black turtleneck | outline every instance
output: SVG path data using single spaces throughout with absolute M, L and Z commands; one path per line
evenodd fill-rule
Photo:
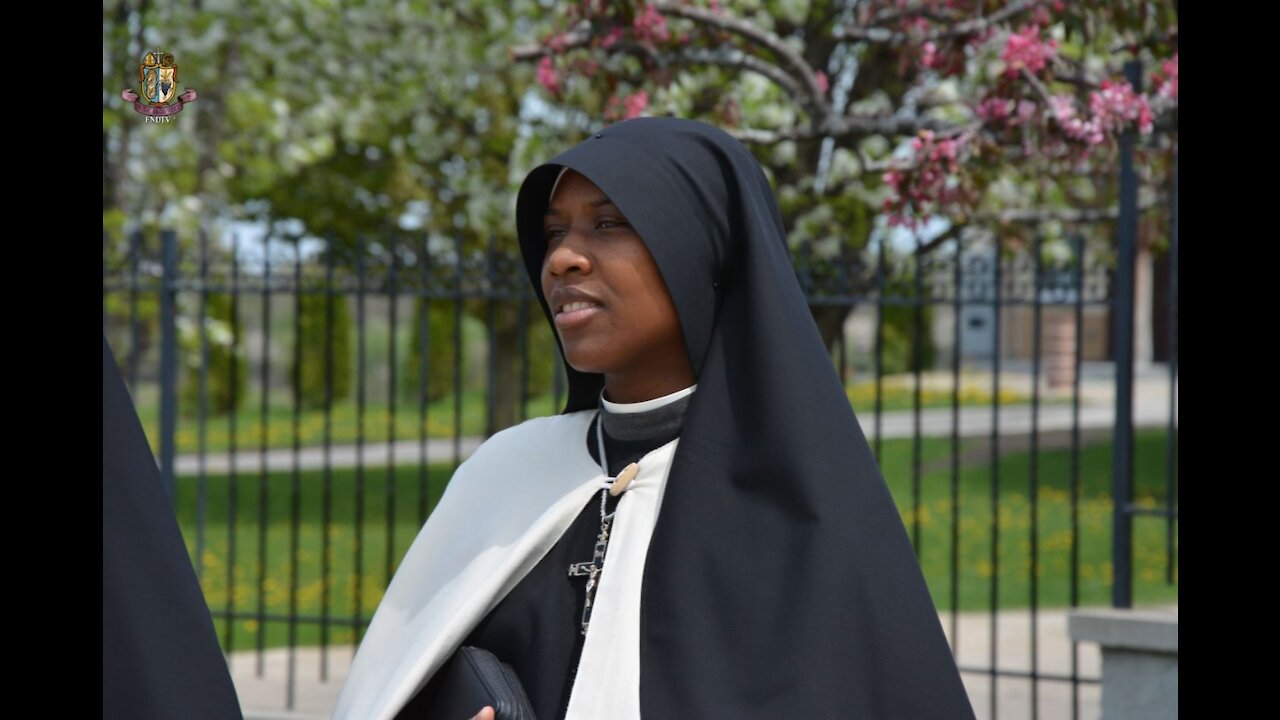
M 587 502 L 575 520 L 548 553 L 476 627 L 462 643 L 490 651 L 500 660 L 511 665 L 521 680 L 538 720 L 564 720 L 585 637 L 581 632 L 581 618 L 585 595 L 585 577 L 569 578 L 567 569 L 572 563 L 590 560 L 600 528 L 600 494 L 596 494 Z M 597 422 L 603 417 L 603 439 L 612 477 L 633 461 L 678 437 L 691 394 L 639 412 L 610 412 L 607 403 L 600 402 L 600 415 L 590 423 L 585 451 L 599 464 Z M 396 718 L 424 718 L 438 687 L 439 673 L 399 713 Z M 607 513 L 615 509 L 619 498 L 607 495 Z

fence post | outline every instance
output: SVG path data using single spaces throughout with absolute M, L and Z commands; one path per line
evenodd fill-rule
M 1113 358 L 1115 365 L 1115 409 L 1113 433 L 1112 493 L 1113 505 L 1113 532 L 1112 555 L 1113 579 L 1112 603 L 1115 608 L 1132 608 L 1132 515 L 1131 510 L 1133 455 L 1133 392 L 1135 279 L 1138 220 L 1137 195 L 1137 180 L 1134 165 L 1135 132 L 1131 127 L 1120 137 L 1119 218 L 1117 233 L 1117 261 L 1115 291 L 1112 307 L 1113 317 Z M 1140 87 L 1140 63 L 1131 60 L 1125 64 L 1126 75 L 1135 89 Z
M 161 334 L 160 359 L 160 469 L 162 481 L 172 503 L 176 506 L 177 499 L 174 473 L 177 391 L 177 330 L 176 326 L 177 266 L 177 236 L 174 230 L 164 230 L 161 234 L 163 261 L 163 271 L 160 289 L 160 330 Z

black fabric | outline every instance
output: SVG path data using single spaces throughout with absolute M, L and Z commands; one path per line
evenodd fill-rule
M 639 118 L 612 125 L 529 173 L 517 199 L 517 227 L 526 267 L 549 323 L 552 317 L 541 291 L 540 272 L 545 250 L 543 218 L 552 185 L 563 165 L 576 170 L 602 189 L 646 242 L 677 308 L 698 387 L 690 402 L 646 562 L 641 601 L 641 710 L 644 717 L 789 717 L 966 718 L 973 712 L 904 526 L 816 329 L 790 262 L 776 201 L 760 165 L 743 145 L 711 125 L 672 118 Z M 595 407 L 604 377 L 569 369 L 570 390 L 565 413 Z M 555 632 L 527 636 L 547 643 Z
M 668 402 L 658 407 L 639 412 L 607 412 L 607 406 L 602 408 L 601 417 L 605 432 L 614 438 L 625 440 L 642 440 L 656 436 L 677 433 L 691 398 L 690 394 Z
M 483 648 L 511 666 L 519 677 L 538 720 L 564 720 L 585 638 L 579 629 L 585 596 L 585 578 L 569 578 L 567 568 L 574 563 L 590 560 L 600 528 L 600 494 L 594 494 L 555 545 L 516 587 L 481 621 L 462 644 Z M 671 427 L 666 414 L 673 408 L 667 406 L 633 415 L 628 429 L 638 432 L 647 425 L 657 432 L 632 441 L 615 439 L 606 431 L 604 436 L 610 474 L 616 476 L 627 464 L 638 461 L 645 454 L 677 438 L 680 426 Z M 396 716 L 400 720 L 424 719 L 444 678 L 438 672 Z M 588 453 L 599 464 L 596 428 L 597 420 L 591 421 L 583 451 Z M 607 496 L 606 513 L 615 511 L 620 497 Z M 682 408 L 686 397 L 671 404 Z
M 103 718 L 166 718 L 221 719 L 242 717 L 228 668 L 218 643 L 210 615 L 176 523 L 170 499 L 161 482 L 159 471 L 105 335 L 103 341 L 103 567 Z

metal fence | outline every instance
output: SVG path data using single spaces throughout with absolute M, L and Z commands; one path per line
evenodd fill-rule
M 322 241 L 266 236 L 223 243 L 166 232 L 104 238 L 104 331 L 113 342 L 156 452 L 226 652 L 254 649 L 259 674 L 268 647 L 289 651 L 286 707 L 295 706 L 295 653 L 300 646 L 320 646 L 324 678 L 330 652 L 351 652 L 401 557 L 457 465 L 484 437 L 525 418 L 555 413 L 563 406 L 564 384 L 554 343 L 513 248 L 490 239 L 392 236 Z M 1158 253 L 1138 249 L 1139 208 L 1131 153 L 1125 152 L 1115 244 L 1101 253 L 1074 235 L 1065 254 L 1049 261 L 1039 238 L 1015 250 L 998 234 L 954 236 L 897 251 L 885 241 L 864 250 L 804 243 L 794 253 L 798 276 L 899 505 L 966 678 L 986 675 L 994 699 L 999 678 L 1029 680 L 1033 717 L 1042 682 L 1069 686 L 1073 717 L 1079 714 L 1079 689 L 1099 679 L 1081 671 L 1073 645 L 1065 672 L 1040 668 L 1038 617 L 1043 596 L 1055 608 L 1101 603 L 1177 601 L 1177 168 L 1168 201 L 1169 245 Z M 1028 667 L 1000 663 L 997 614 L 1013 607 L 1030 613 Z M 964 655 L 961 617 L 989 616 L 986 663 Z M 1134 395 L 1161 386 L 1156 407 Z M 1135 362 L 1135 337 L 1154 350 Z M 1090 377 L 1105 404 L 1090 403 Z M 1140 266 L 1167 274 L 1155 283 Z M 1091 571 L 1090 553 L 1107 558 Z

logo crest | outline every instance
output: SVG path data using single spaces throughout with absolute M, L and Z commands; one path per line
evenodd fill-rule
M 139 87 L 138 92 L 131 88 L 123 90 L 121 95 L 123 99 L 134 104 L 135 110 L 148 117 L 148 122 L 168 122 L 169 117 L 181 111 L 184 105 L 197 99 L 196 91 L 192 88 L 178 96 L 178 66 L 173 54 L 156 49 L 147 53 L 139 66 Z

